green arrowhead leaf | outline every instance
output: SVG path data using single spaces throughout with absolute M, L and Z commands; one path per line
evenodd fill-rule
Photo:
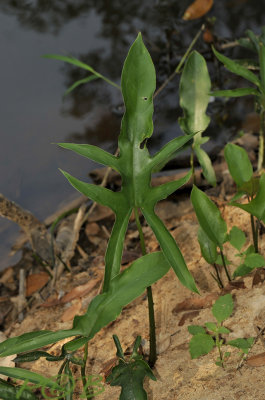
M 228 165 L 229 171 L 233 179 L 239 188 L 245 183 L 249 181 L 252 177 L 253 173 L 253 169 L 251 163 L 249 159 L 246 151 L 241 147 L 230 143 L 225 146 L 224 153 L 226 161 Z
M 199 223 L 201 227 L 207 235 L 211 241 L 213 241 L 218 247 L 222 248 L 223 243 L 226 241 L 227 231 L 227 227 L 226 223 L 222 217 L 219 210 L 215 204 L 210 200 L 204 192 L 199 189 L 194 185 L 191 194 L 191 201 L 193 206 Z
M 189 344 L 189 348 L 190 354 L 192 359 L 200 357 L 202 355 L 208 354 L 214 347 L 215 345 L 213 338 L 209 335 L 205 333 L 199 333 L 195 335 L 194 335 L 190 341 Z
M 197 51 L 193 51 L 188 58 L 182 73 L 181 77 L 179 90 L 180 102 L 180 106 L 182 107 L 184 115 L 182 118 L 179 118 L 179 123 L 181 128 L 186 134 L 202 132 L 206 129 L 210 121 L 209 115 L 207 117 L 206 110 L 209 102 L 210 96 L 211 83 L 206 63 L 204 59 Z
M 234 306 L 233 300 L 231 294 L 226 294 L 226 295 L 219 297 L 216 301 L 212 308 L 212 312 L 214 316 L 219 323 L 223 322 L 225 320 L 232 314 Z
M 165 145 L 160 152 L 150 157 L 145 141 L 153 134 L 153 95 L 156 83 L 155 69 L 149 53 L 143 43 L 140 33 L 129 51 L 123 67 L 121 83 L 123 96 L 126 110 L 122 120 L 121 131 L 118 142 L 120 155 L 116 157 L 91 145 L 60 144 L 60 146 L 72 150 L 101 164 L 110 166 L 121 174 L 122 180 L 121 192 L 116 193 L 104 188 L 82 182 L 63 171 L 66 177 L 75 188 L 93 200 L 110 208 L 116 213 L 116 220 L 110 239 L 105 258 L 106 265 L 103 289 L 104 292 L 108 291 L 110 282 L 119 272 L 125 234 L 132 209 L 139 208 L 153 227 L 163 252 L 183 284 L 193 291 L 197 291 L 195 283 L 175 242 L 160 220 L 151 217 L 156 202 L 168 196 L 189 179 L 189 174 L 181 180 L 152 188 L 151 183 L 151 175 L 154 169 L 170 157 L 189 140 L 193 135 L 177 138 Z M 166 246 L 166 237 L 170 242 L 170 246 Z M 162 231 L 156 232 L 159 225 Z

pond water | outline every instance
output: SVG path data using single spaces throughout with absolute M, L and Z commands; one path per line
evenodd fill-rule
M 118 83 L 125 56 L 138 31 L 142 31 L 144 40 L 153 58 L 158 74 L 158 87 L 173 72 L 192 39 L 205 20 L 184 21 L 180 18 L 191 1 L 135 0 L 129 2 L 117 0 L 0 0 L 1 86 L 0 127 L 1 136 L 0 157 L 0 192 L 30 211 L 42 220 L 61 206 L 78 195 L 60 174 L 59 167 L 84 180 L 88 179 L 88 173 L 96 164 L 61 149 L 51 143 L 63 141 L 97 144 L 109 151 L 115 151 L 121 118 L 120 114 L 121 96 L 118 90 L 101 81 L 95 81 L 76 90 L 64 99 L 63 92 L 76 80 L 86 76 L 82 71 L 54 60 L 43 59 L 42 55 L 49 53 L 77 56 L 100 72 Z M 214 32 L 217 37 L 229 41 L 242 36 L 247 28 L 258 34 L 265 23 L 264 1 L 252 0 L 217 1 L 207 17 L 217 17 Z M 178 77 L 156 98 L 154 119 L 155 129 L 151 144 L 151 151 L 181 133 L 176 120 L 181 114 L 178 104 Z M 208 146 L 209 150 L 225 143 L 238 129 L 244 115 L 253 109 L 253 100 L 247 98 L 242 101 L 231 101 L 228 108 L 224 102 L 216 101 L 209 108 L 210 114 L 218 110 L 207 132 L 213 139 Z M 0 270 L 15 261 L 7 256 L 19 230 L 12 222 L 0 218 Z M 206 56 L 213 79 L 219 79 L 209 46 L 200 39 L 195 48 Z M 230 87 L 238 82 L 229 74 Z M 230 55 L 237 56 L 239 49 L 231 49 Z

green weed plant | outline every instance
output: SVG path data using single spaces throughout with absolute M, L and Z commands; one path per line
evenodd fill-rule
M 231 331 L 223 325 L 223 322 L 232 315 L 234 307 L 233 299 L 231 294 L 226 294 L 226 295 L 219 297 L 214 304 L 212 308 L 212 313 L 217 322 L 206 322 L 204 326 L 196 325 L 190 325 L 188 328 L 189 333 L 193 336 L 189 343 L 189 349 L 192 360 L 206 354 L 207 354 L 215 348 L 218 350 L 218 356 L 216 361 L 216 365 L 225 368 L 225 363 L 232 353 L 228 351 L 223 352 L 224 347 L 231 346 L 240 349 L 240 356 L 245 357 L 248 353 L 254 342 L 254 338 L 238 338 L 227 342 L 223 339 L 223 335 L 231 333 Z

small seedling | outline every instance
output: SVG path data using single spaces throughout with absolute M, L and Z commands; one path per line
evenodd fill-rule
M 253 345 L 254 338 L 243 339 L 241 338 L 229 341 L 226 343 L 222 336 L 222 335 L 231 333 L 229 329 L 223 326 L 223 322 L 230 317 L 233 312 L 234 305 L 231 293 L 226 295 L 219 297 L 214 304 L 212 308 L 212 314 L 218 322 L 205 322 L 205 327 L 196 325 L 190 325 L 188 328 L 189 333 L 193 335 L 192 339 L 190 340 L 189 347 L 191 358 L 194 359 L 207 354 L 215 347 L 217 348 L 219 354 L 215 364 L 225 369 L 225 364 L 231 353 L 223 350 L 224 346 L 230 345 L 230 346 L 239 348 L 242 352 L 240 354 L 244 356 L 248 354 L 248 350 Z

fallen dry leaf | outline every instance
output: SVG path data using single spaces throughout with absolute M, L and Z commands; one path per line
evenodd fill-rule
M 62 314 L 61 319 L 62 322 L 72 321 L 75 316 L 75 315 L 79 313 L 82 307 L 82 300 L 80 299 L 74 303 L 73 305 L 66 309 L 66 311 Z
M 182 18 L 184 20 L 190 20 L 197 19 L 203 16 L 212 8 L 213 4 L 213 0 L 195 0 L 186 10 Z
M 63 304 L 69 302 L 78 297 L 82 297 L 86 295 L 91 292 L 92 289 L 102 280 L 102 276 L 100 276 L 98 277 L 90 280 L 90 281 L 83 285 L 78 286 L 74 288 L 60 299 L 60 303 Z
M 58 299 L 57 295 L 51 295 L 44 303 L 40 304 L 40 307 L 53 307 L 58 305 L 61 304 L 60 301 L 60 299 Z
M 214 300 L 215 300 L 220 296 L 216 293 L 212 293 L 202 298 L 203 297 L 192 297 L 185 300 L 177 304 L 176 307 L 171 312 L 175 315 L 182 311 L 193 310 L 197 310 L 205 308 L 211 307 Z
M 100 227 L 99 226 L 96 222 L 94 222 L 86 224 L 85 231 L 85 232 L 88 237 L 90 236 L 94 236 L 98 235 L 100 231 Z
M 252 287 L 253 287 L 259 284 L 264 282 L 265 278 L 265 270 L 262 268 L 258 268 L 258 270 L 257 268 L 253 277 Z
M 122 257 L 122 259 L 121 264 L 123 265 L 131 262 L 135 260 L 141 256 L 141 254 L 139 252 L 124 250 Z
M 39 290 L 46 285 L 50 278 L 48 274 L 45 272 L 39 272 L 41 273 L 33 274 L 29 275 L 26 280 L 26 297 L 30 296 L 35 292 Z
M 97 204 L 92 213 L 89 215 L 87 220 L 90 222 L 97 222 L 109 217 L 113 216 L 114 218 L 114 214 L 112 210 L 105 206 L 104 206 Z
M 100 372 L 100 374 L 104 374 L 104 383 L 106 379 L 110 374 L 114 366 L 115 367 L 117 363 L 117 357 L 116 357 L 114 358 L 113 358 L 104 363 Z
M 189 322 L 191 322 L 193 318 L 194 318 L 199 315 L 199 311 L 197 310 L 189 312 L 183 314 L 178 324 L 178 326 L 183 326 L 185 323 L 188 318 Z
M 265 352 L 249 357 L 246 362 L 248 366 L 256 367 L 263 366 L 265 365 Z
M 0 279 L 0 283 L 4 284 L 11 280 L 12 282 L 13 280 L 13 274 L 14 272 L 12 267 L 8 267 L 8 268 L 4 270 L 2 275 Z

